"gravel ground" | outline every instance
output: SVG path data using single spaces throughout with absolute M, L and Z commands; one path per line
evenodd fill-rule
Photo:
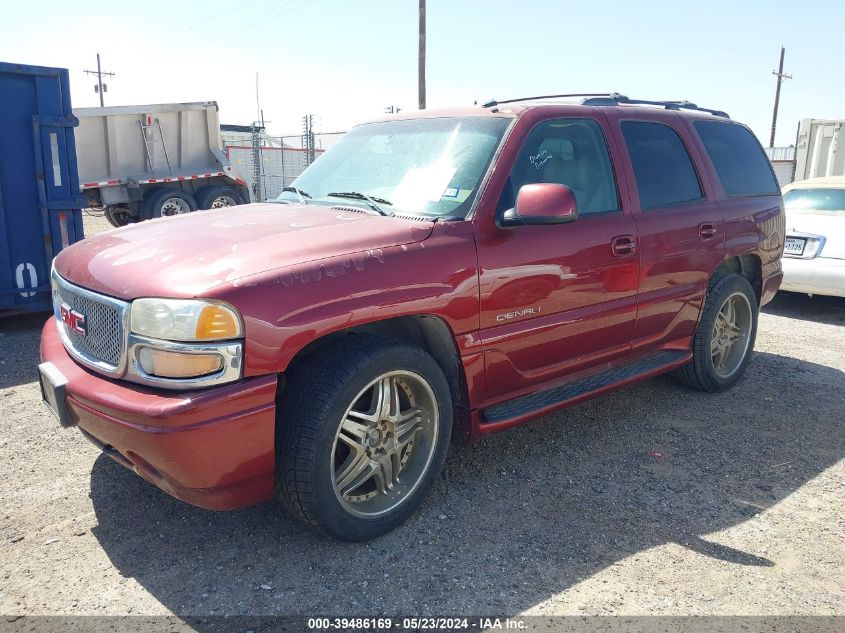
M 41 316 L 0 320 L 0 498 L 0 614 L 182 614 L 496 614 L 845 615 L 845 432 L 843 428 L 845 349 L 845 300 L 781 295 L 761 315 L 757 350 L 744 380 L 728 394 L 710 395 L 689 391 L 666 378 L 654 379 L 558 413 L 467 448 L 453 449 L 437 486 L 419 512 L 399 530 L 365 545 L 328 541 L 301 527 L 273 503 L 233 513 L 210 513 L 176 501 L 102 455 L 75 430 L 62 430 L 41 406 L 35 377 Z M 92 229 L 103 227 L 103 219 L 85 218 Z

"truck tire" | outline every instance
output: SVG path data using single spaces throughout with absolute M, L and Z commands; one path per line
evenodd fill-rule
M 705 303 L 692 343 L 693 357 L 692 361 L 674 372 L 674 377 L 681 383 L 693 388 L 712 393 L 723 391 L 734 385 L 742 376 L 750 360 L 756 336 L 758 317 L 758 308 L 755 293 L 746 277 L 734 274 L 715 277 L 711 280 Z
M 204 188 L 197 192 L 196 197 L 198 208 L 202 210 L 236 206 L 244 203 L 239 193 L 233 187 L 219 186 L 211 186 Z
M 294 517 L 323 533 L 347 541 L 365 541 L 388 532 L 403 523 L 422 502 L 442 468 L 447 453 L 452 424 L 452 401 L 446 378 L 436 361 L 424 350 L 403 341 L 376 335 L 350 335 L 306 358 L 286 374 L 288 380 L 278 404 L 276 436 L 276 496 Z
M 147 192 L 142 204 L 142 219 L 149 219 L 179 215 L 197 211 L 197 202 L 190 193 L 174 188 L 161 188 Z
M 132 214 L 124 208 L 114 207 L 105 207 L 104 214 L 107 220 L 113 227 L 117 228 L 125 226 L 133 222 L 139 221 L 137 215 Z

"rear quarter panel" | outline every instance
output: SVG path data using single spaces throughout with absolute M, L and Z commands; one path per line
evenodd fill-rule
M 761 277 L 755 289 L 761 306 L 769 302 L 777 292 L 782 277 L 781 266 L 785 233 L 785 218 L 783 200 L 781 194 L 751 196 L 731 195 L 726 192 L 690 118 L 685 121 L 690 134 L 696 141 L 700 149 L 701 162 L 708 171 L 710 184 L 719 200 L 724 219 L 725 259 L 747 255 L 759 257 L 761 268 Z M 748 128 L 740 123 L 732 122 L 733 124 Z M 773 171 L 771 176 L 776 179 Z
M 781 196 L 759 196 L 757 197 L 734 197 L 725 199 L 723 205 L 726 228 L 726 256 L 756 255 L 761 261 L 761 278 L 757 292 L 761 307 L 769 302 L 777 292 L 782 274 L 781 260 L 785 233 L 785 220 Z

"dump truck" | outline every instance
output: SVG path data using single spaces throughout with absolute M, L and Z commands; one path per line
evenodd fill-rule
M 845 147 L 843 143 L 845 120 L 829 120 L 805 118 L 801 120 L 798 137 L 794 180 L 799 181 L 813 178 L 845 175 Z
M 233 206 L 249 202 L 249 192 L 244 180 L 222 152 L 217 102 L 212 101 L 199 102 L 89 108 L 78 108 L 73 111 L 80 123 L 76 131 L 76 149 L 81 187 L 90 208 L 102 211 L 114 227 L 153 218 L 183 214 L 205 209 Z

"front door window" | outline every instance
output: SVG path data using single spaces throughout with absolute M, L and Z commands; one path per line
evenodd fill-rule
M 499 206 L 500 211 L 513 207 L 520 187 L 535 183 L 556 183 L 566 185 L 574 192 L 579 216 L 616 211 L 620 209 L 616 186 L 605 140 L 598 124 L 591 119 L 559 119 L 539 124 L 528 136 L 513 169 Z

